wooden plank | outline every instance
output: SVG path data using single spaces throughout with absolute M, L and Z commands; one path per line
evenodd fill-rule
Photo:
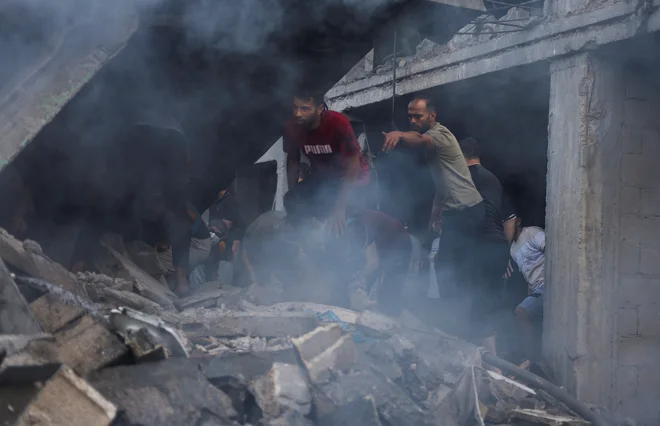
M 28 305 L 12 278 L 3 261 L 0 258 L 0 334 L 37 334 L 42 331 L 32 314 Z

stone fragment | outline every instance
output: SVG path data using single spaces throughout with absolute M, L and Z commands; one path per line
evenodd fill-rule
M 303 335 L 317 327 L 318 321 L 315 315 L 310 313 L 264 312 L 250 312 L 228 311 L 217 309 L 199 309 L 192 312 L 188 311 L 180 314 L 181 320 L 180 324 L 183 331 L 190 336 L 213 336 L 220 337 L 243 336 L 276 337 Z
M 19 417 L 14 424 L 20 426 L 107 426 L 113 423 L 117 412 L 117 407 L 108 401 L 85 381 L 79 377 L 68 367 L 62 366 L 53 376 L 48 379 L 42 387 L 38 389 L 34 397 L 22 411 Z
M 162 343 L 157 339 L 146 329 L 142 328 L 135 331 L 131 331 L 127 332 L 125 338 L 126 344 L 131 350 L 135 358 L 138 363 L 160 361 L 167 358 L 167 353 Z
M 302 370 L 298 365 L 279 363 L 274 363 L 270 371 L 253 382 L 250 387 L 256 399 L 257 403 L 266 416 L 273 418 L 279 417 L 287 411 L 292 410 L 298 412 L 304 416 L 310 414 L 311 410 L 312 399 L 305 376 Z
M 85 314 L 84 309 L 64 303 L 50 292 L 31 302 L 29 306 L 37 321 L 44 331 L 51 333 L 57 332 L 71 322 Z
M 90 372 L 116 363 L 128 353 L 126 346 L 120 342 L 118 338 L 103 325 L 95 321 L 89 316 L 85 316 L 76 321 L 74 325 L 55 334 L 58 359 L 64 364 L 68 365 L 78 374 L 84 376 Z
M 315 384 L 327 382 L 333 376 L 340 372 L 346 372 L 352 367 L 356 360 L 357 356 L 355 344 L 350 334 L 342 335 L 341 327 L 337 324 L 324 326 L 308 334 L 297 339 L 291 339 L 309 373 L 310 380 Z

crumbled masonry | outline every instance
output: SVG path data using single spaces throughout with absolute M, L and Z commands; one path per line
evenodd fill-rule
M 337 425 L 341 424 L 380 425 L 551 424 L 587 424 L 563 405 L 542 392 L 486 370 L 478 347 L 426 327 L 410 311 L 395 319 L 368 310 L 361 313 L 313 302 L 285 302 L 263 307 L 246 300 L 250 290 L 213 283 L 189 298 L 179 299 L 123 254 L 109 252 L 117 262 L 116 277 L 83 272 L 75 277 L 37 251 L 2 251 L 7 247 L 25 247 L 6 233 L 0 233 L 0 257 L 17 275 L 2 275 L 2 318 L 34 318 L 34 328 L 0 336 L 0 395 L 13 395 L 0 403 L 0 418 L 11 418 L 8 424 L 71 425 Z M 20 277 L 33 277 L 59 289 L 44 292 L 28 302 L 23 294 L 6 289 L 24 289 L 30 281 Z M 5 306 L 26 306 L 13 314 Z

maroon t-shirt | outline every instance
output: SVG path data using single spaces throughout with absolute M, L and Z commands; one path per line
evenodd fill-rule
M 284 152 L 290 154 L 298 150 L 305 154 L 310 160 L 312 168 L 315 172 L 326 178 L 334 179 L 343 177 L 346 169 L 346 159 L 358 154 L 360 163 L 361 171 L 356 180 L 356 184 L 361 185 L 368 183 L 369 179 L 369 168 L 361 153 L 360 147 L 350 122 L 343 114 L 333 111 L 324 111 L 321 116 L 321 121 L 319 127 L 313 130 L 305 129 L 293 120 L 287 122 L 284 129 L 283 146 Z
M 379 250 L 400 250 L 409 249 L 411 244 L 409 235 L 403 224 L 390 216 L 381 212 L 373 210 L 364 210 L 361 215 L 367 230 L 367 246 L 375 242 Z

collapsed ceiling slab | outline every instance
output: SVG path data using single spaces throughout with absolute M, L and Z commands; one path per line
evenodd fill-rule
M 11 25 L 0 25 L 5 46 L 26 47 L 31 54 L 12 64 L 7 81 L 0 89 L 0 167 L 6 165 L 33 140 L 35 146 L 26 152 L 36 155 L 57 143 L 62 171 L 103 169 L 93 158 L 94 144 L 102 145 L 100 138 L 131 120 L 124 112 L 140 102 L 134 99 L 138 95 L 163 108 L 181 123 L 190 140 L 192 177 L 196 193 L 190 196 L 201 204 L 231 180 L 235 172 L 254 163 L 278 138 L 287 112 L 291 91 L 301 82 L 312 82 L 317 88 L 327 90 L 371 48 L 379 30 L 395 21 L 408 10 L 429 0 L 321 0 L 312 3 L 298 0 L 192 1 L 154 1 L 140 9 L 130 0 L 116 2 L 64 0 L 56 11 L 40 8 L 46 0 L 12 1 L 13 14 L 1 14 Z M 433 0 L 442 9 L 467 23 L 484 4 L 481 0 Z M 68 177 L 67 181 L 96 180 L 81 176 Z M 12 49 L 2 48 L 0 55 L 13 55 Z M 58 180 L 57 172 L 53 171 L 46 181 Z M 39 25 L 46 29 L 36 36 L 33 32 Z M 103 192 L 102 185 L 86 192 Z M 52 162 L 46 158 L 41 164 L 50 166 Z M 48 19 L 55 11 L 59 19 Z M 95 179 L 99 182 L 108 180 L 106 176 Z M 86 167 L 74 165 L 85 161 Z M 9 56 L 3 62 L 12 62 Z

